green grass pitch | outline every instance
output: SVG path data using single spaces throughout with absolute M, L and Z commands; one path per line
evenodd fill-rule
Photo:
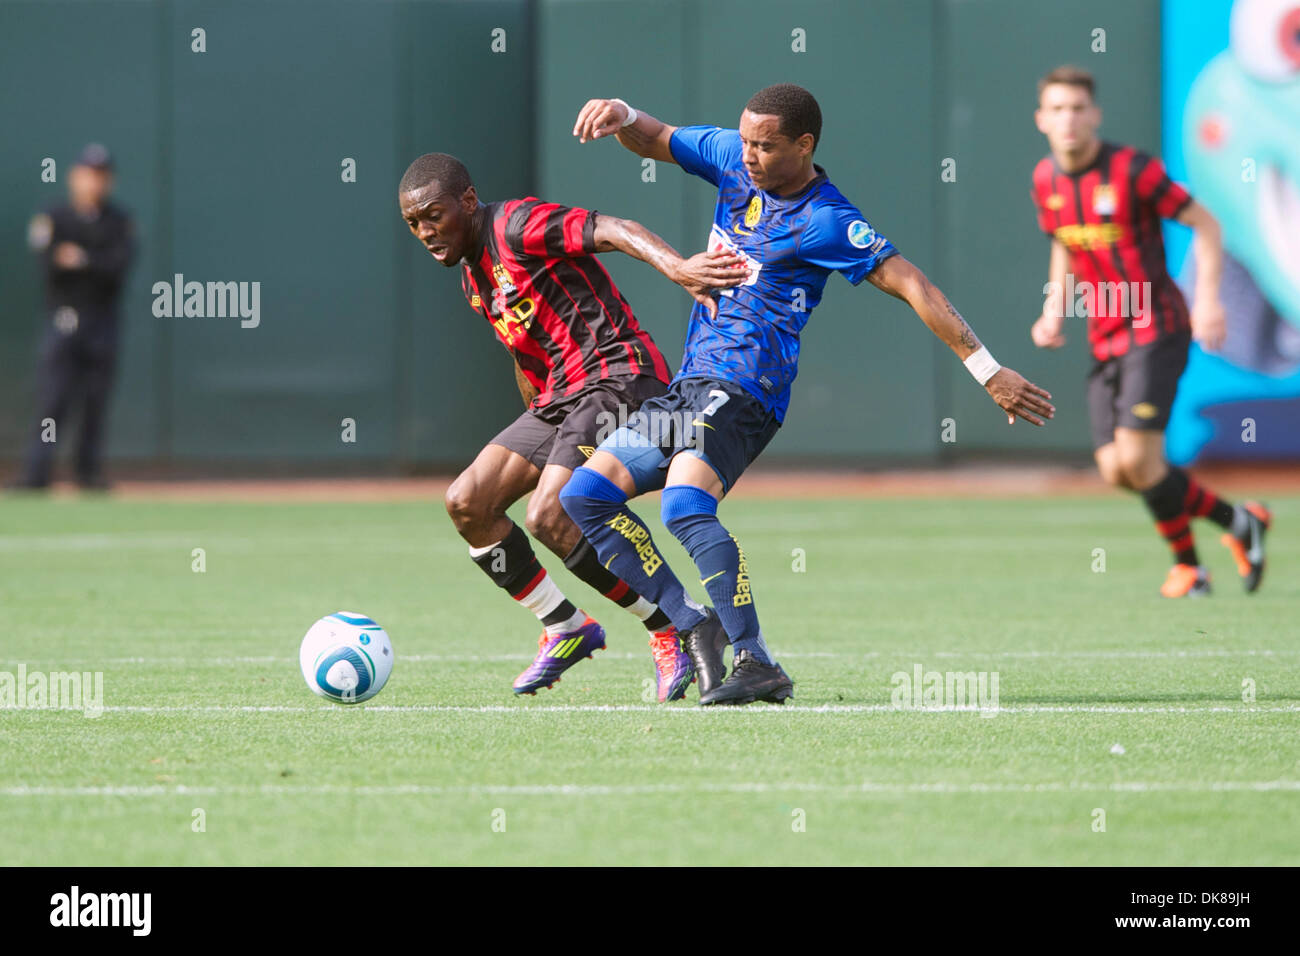
M 1300 643 L 1297 639 L 1300 498 L 1276 499 L 1270 566 L 1259 595 L 1245 597 L 1215 528 L 1198 521 L 1200 547 L 1215 576 L 1216 595 L 1199 603 L 1159 599 L 1167 554 L 1138 501 L 1118 496 L 1008 500 L 734 500 L 722 515 L 747 552 L 768 642 L 797 682 L 791 705 L 718 710 L 652 703 L 650 656 L 640 626 L 540 555 L 568 593 L 607 625 L 610 647 L 534 698 L 514 699 L 509 685 L 534 650 L 538 626 L 475 570 L 437 502 L 251 504 L 59 499 L 0 501 L 0 599 L 6 614 L 0 671 L 103 671 L 105 713 L 93 719 L 73 710 L 0 709 L 0 807 L 11 865 L 144 864 L 1300 864 Z M 370 703 L 345 709 L 309 694 L 296 668 L 297 642 L 314 619 L 338 609 L 371 614 L 391 633 L 398 660 L 388 687 Z M 923 671 L 997 673 L 999 712 L 892 708 L 893 674 Z M 682 552 L 653 519 L 659 543 L 698 598 L 704 594 Z M 194 548 L 204 548 L 205 572 L 192 571 Z

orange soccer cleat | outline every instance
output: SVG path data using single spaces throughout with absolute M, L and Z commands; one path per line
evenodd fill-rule
M 688 687 L 695 679 L 695 670 L 690 657 L 682 648 L 679 634 L 676 628 L 671 625 L 664 630 L 652 633 L 649 639 L 656 670 L 657 686 L 657 698 L 660 703 L 682 699 Z
M 1162 596 L 1169 598 L 1208 596 L 1211 592 L 1209 574 L 1206 568 L 1187 564 L 1176 564 L 1171 568 L 1165 581 L 1160 590 Z

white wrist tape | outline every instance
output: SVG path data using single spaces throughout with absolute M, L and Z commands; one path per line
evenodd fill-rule
M 627 111 L 627 118 L 622 122 L 622 127 L 626 127 L 636 122 L 639 115 L 637 111 L 620 98 L 615 98 L 610 101 L 623 105 Z
M 964 360 L 964 365 L 981 386 L 985 385 L 1002 367 L 992 356 L 986 347 L 982 346 Z

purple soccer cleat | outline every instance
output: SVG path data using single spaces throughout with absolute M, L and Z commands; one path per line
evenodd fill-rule
M 688 687 L 695 679 L 695 669 L 690 657 L 681 646 L 680 636 L 676 628 L 671 626 L 665 630 L 654 632 L 649 639 L 657 674 L 657 698 L 660 703 L 682 699 Z
M 595 651 L 605 648 L 605 633 L 602 627 L 588 615 L 580 628 L 552 637 L 544 631 L 538 641 L 539 651 L 532 664 L 516 678 L 513 687 L 514 693 L 534 695 L 538 689 L 552 686 L 559 681 L 561 674 L 582 659 L 591 657 Z

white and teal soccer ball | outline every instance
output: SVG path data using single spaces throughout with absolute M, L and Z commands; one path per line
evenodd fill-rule
M 373 697 L 382 689 L 390 675 L 395 658 L 391 642 L 383 628 L 373 620 L 363 615 L 347 612 L 336 612 L 317 621 L 304 636 L 300 649 L 300 664 L 303 676 L 312 691 L 335 702 L 347 704 L 358 703 Z

